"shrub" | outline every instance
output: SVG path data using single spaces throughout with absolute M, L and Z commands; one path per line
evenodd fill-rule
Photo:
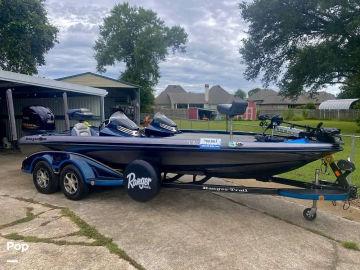
M 295 121 L 300 121 L 304 120 L 304 117 L 301 115 L 294 115 L 293 119 L 290 120 Z
M 309 113 L 310 112 L 306 109 L 303 109 L 302 111 L 302 115 L 304 119 L 308 119 Z
M 304 120 L 304 116 L 302 115 L 296 114 L 293 109 L 288 109 L 290 110 L 287 110 L 282 113 L 282 117 L 283 117 L 285 121 L 299 121 Z
M 312 102 L 310 102 L 305 105 L 305 109 L 316 109 L 316 107 L 314 103 Z
M 285 119 L 283 120 L 289 121 L 293 120 L 293 119 L 295 115 L 294 111 L 291 109 L 287 110 L 282 112 L 282 117 Z
M 357 123 L 357 124 L 359 128 L 359 132 L 360 130 L 360 116 L 359 118 L 354 121 Z

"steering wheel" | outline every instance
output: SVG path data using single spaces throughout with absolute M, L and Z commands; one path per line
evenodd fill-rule
M 110 120 L 108 119 L 104 120 L 106 121 L 101 122 L 100 126 L 99 127 L 99 132 L 104 128 L 110 123 Z

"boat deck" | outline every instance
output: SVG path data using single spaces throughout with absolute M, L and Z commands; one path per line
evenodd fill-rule
M 211 138 L 222 139 L 222 141 L 226 142 L 230 140 L 230 135 L 228 134 L 214 133 L 209 133 L 203 132 L 205 133 L 197 132 L 184 132 L 182 133 L 174 135 L 176 136 L 166 137 L 162 139 L 177 140 L 185 140 L 192 139 Z M 233 135 L 233 141 L 250 142 L 256 142 L 256 140 L 254 136 L 250 135 Z

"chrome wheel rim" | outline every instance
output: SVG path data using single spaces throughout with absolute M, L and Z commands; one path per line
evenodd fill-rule
M 42 168 L 38 170 L 36 174 L 36 180 L 38 185 L 42 188 L 47 188 L 47 187 L 49 184 L 50 179 L 48 171 L 45 169 Z
M 69 172 L 65 174 L 64 181 L 64 187 L 67 193 L 68 193 L 71 195 L 75 194 L 77 192 L 78 188 L 78 186 L 79 182 L 77 177 L 75 173 Z

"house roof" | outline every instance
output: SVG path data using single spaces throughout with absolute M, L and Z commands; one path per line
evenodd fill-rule
M 94 87 L 105 88 L 139 88 L 139 86 L 119 80 L 109 77 L 94 73 L 90 72 L 84 72 L 86 73 L 75 74 L 75 75 L 59 78 L 56 80 L 60 81 L 64 81 L 77 84 L 90 86 Z
M 83 94 L 95 95 L 100 96 L 107 96 L 107 90 L 76 84 L 50 79 L 34 76 L 27 75 L 8 71 L 0 70 L 0 89 L 2 82 L 9 86 L 9 82 L 15 85 L 28 85 L 35 86 L 57 90 L 69 92 L 75 92 Z
M 233 95 L 229 93 L 220 86 L 218 85 L 211 87 L 209 91 L 209 104 L 214 105 L 221 104 L 225 104 L 232 103 L 233 99 L 234 101 L 234 97 Z
M 168 93 L 168 95 L 170 99 L 172 104 L 205 104 L 205 96 L 203 93 L 199 93 L 187 92 L 185 93 Z
M 205 97 L 205 93 L 198 93 L 188 92 L 179 85 L 168 85 L 165 90 L 158 95 L 155 100 L 155 104 L 158 105 L 183 104 L 206 104 Z M 230 103 L 234 100 L 234 96 L 230 94 L 220 86 L 218 85 L 212 87 L 209 91 L 209 104 L 214 105 L 226 103 Z
M 331 94 L 324 91 L 319 92 L 312 97 L 308 93 L 300 95 L 299 97 L 295 99 L 287 98 L 282 96 L 277 92 L 273 90 L 269 89 L 262 89 L 250 96 L 249 100 L 258 102 L 258 103 L 266 105 L 292 105 L 290 104 L 303 105 L 313 102 L 313 103 L 318 104 L 326 100 L 335 99 L 335 96 Z
M 158 105 L 170 105 L 172 101 L 170 100 L 169 93 L 188 93 L 179 85 L 168 85 L 165 90 L 158 95 L 155 99 L 155 104 Z

